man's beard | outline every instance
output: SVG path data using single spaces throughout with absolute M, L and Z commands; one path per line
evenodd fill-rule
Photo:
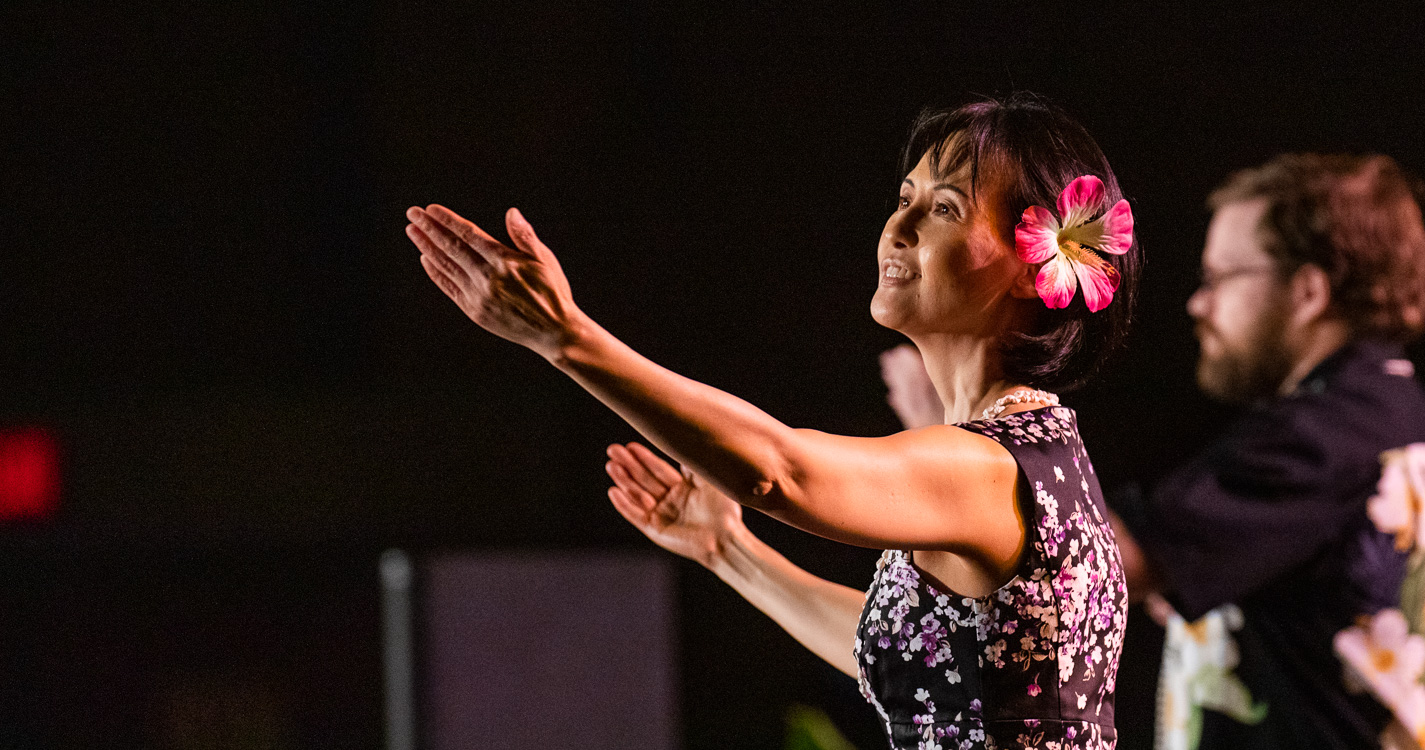
M 1293 364 L 1284 340 L 1287 312 L 1280 309 L 1265 315 L 1249 336 L 1233 345 L 1222 347 L 1220 351 L 1210 357 L 1200 352 L 1197 370 L 1197 381 L 1203 392 L 1213 399 L 1229 403 L 1241 404 L 1276 395 L 1282 384 L 1290 373 Z M 1199 331 L 1199 341 L 1203 334 Z

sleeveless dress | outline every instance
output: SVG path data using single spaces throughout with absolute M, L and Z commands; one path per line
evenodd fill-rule
M 965 750 L 1023 748 L 1054 750 L 1111 749 L 1116 743 L 1113 708 L 1115 683 L 1127 616 L 1127 593 L 1121 563 L 1097 480 L 1078 433 L 1074 411 L 1063 407 L 1047 407 L 958 426 L 996 440 L 1012 454 L 1021 469 L 1021 507 L 1031 521 L 1024 558 L 1012 580 L 979 600 L 936 588 L 917 571 L 909 551 L 886 550 L 868 593 L 854 644 L 862 691 L 884 722 L 893 750 Z

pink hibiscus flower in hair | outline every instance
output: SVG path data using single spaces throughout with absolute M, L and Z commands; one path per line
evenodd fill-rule
M 1133 218 L 1128 202 L 1120 200 L 1096 219 L 1105 201 L 1105 188 L 1099 178 L 1090 175 L 1076 178 L 1060 194 L 1057 203 L 1059 218 L 1042 206 L 1032 206 L 1025 210 L 1016 229 L 1016 248 L 1018 256 L 1027 263 L 1044 263 L 1036 279 L 1036 289 L 1049 308 L 1063 308 L 1068 306 L 1078 286 L 1082 285 L 1086 304 L 1092 313 L 1109 305 L 1120 281 L 1120 274 L 1098 253 L 1123 254 L 1130 248 L 1133 236 Z

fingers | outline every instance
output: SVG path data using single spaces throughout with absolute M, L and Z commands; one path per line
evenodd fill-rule
M 421 258 L 424 265 L 428 263 L 453 281 L 462 282 L 471 279 L 471 274 L 455 260 L 443 251 L 439 247 L 429 236 L 416 225 L 412 224 L 406 227 L 407 236 L 417 247 L 421 252 Z
M 469 242 L 449 226 L 419 207 L 410 207 L 406 213 L 407 220 L 427 239 L 427 245 L 418 244 L 424 254 L 441 253 L 463 267 L 471 274 L 480 273 L 491 267 L 498 267 L 500 262 L 499 251 L 491 247 L 488 241 L 477 238 L 474 243 Z M 407 236 L 411 236 L 410 228 Z
M 634 442 L 627 445 L 627 449 L 640 463 L 648 472 L 667 486 L 672 486 L 678 484 L 684 480 L 684 475 L 666 461 L 659 457 L 641 443 Z
M 605 466 L 606 471 L 620 489 L 639 495 L 648 495 L 651 503 L 656 504 L 657 498 L 667 493 L 668 486 L 660 484 L 643 470 L 640 464 L 624 446 L 612 443 L 606 450 L 610 459 Z
M 538 238 L 533 228 L 517 208 L 512 207 L 506 211 L 506 227 L 509 235 L 516 246 L 527 254 L 537 258 L 540 254 L 539 250 L 544 247 L 542 243 Z
M 439 204 L 430 204 L 425 210 L 426 214 L 493 266 L 499 267 L 503 255 L 511 250 L 476 225 L 453 211 Z
M 615 444 L 608 447 L 608 454 L 616 468 L 631 479 L 635 485 L 656 496 L 660 496 L 667 492 L 668 488 L 679 482 L 667 483 L 663 482 L 645 467 L 626 447 Z
M 442 271 L 430 257 L 423 255 L 420 259 L 422 266 L 432 280 L 447 296 L 456 301 L 460 300 L 460 286 Z
M 656 498 L 666 495 L 668 491 L 666 487 L 660 487 L 645 478 L 641 479 L 628 469 L 626 463 L 619 460 L 612 460 L 606 463 L 606 471 L 617 486 L 625 491 L 635 495 L 646 494 L 656 502 Z
M 468 243 L 473 244 L 478 240 L 497 245 L 501 244 L 497 240 L 473 223 L 460 216 L 453 211 L 439 204 L 429 204 L 425 210 L 431 217 L 445 226 Z
M 609 488 L 611 499 L 616 492 L 620 501 L 631 509 L 645 516 L 652 512 L 657 503 L 655 498 L 642 490 L 638 488 L 629 489 L 617 486 Z
M 608 492 L 608 497 L 618 513 L 628 521 L 634 525 L 641 528 L 648 523 L 651 508 L 644 508 L 625 491 L 617 487 L 609 487 Z

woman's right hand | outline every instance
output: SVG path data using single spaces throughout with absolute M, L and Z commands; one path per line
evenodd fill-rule
M 490 332 L 552 359 L 558 354 L 560 344 L 571 337 L 583 318 L 572 298 L 569 283 L 552 251 L 542 243 L 519 211 L 511 207 L 506 214 L 506 226 L 514 247 L 504 245 L 473 223 L 445 207 L 435 204 L 407 209 L 407 236 L 421 252 L 421 263 L 431 280 L 474 321 Z
M 608 447 L 606 470 L 616 485 L 608 490 L 609 498 L 618 512 L 656 544 L 672 552 L 710 567 L 719 555 L 726 536 L 743 528 L 741 506 L 708 483 L 685 469 L 681 471 L 638 442 L 625 445 L 613 444 Z

